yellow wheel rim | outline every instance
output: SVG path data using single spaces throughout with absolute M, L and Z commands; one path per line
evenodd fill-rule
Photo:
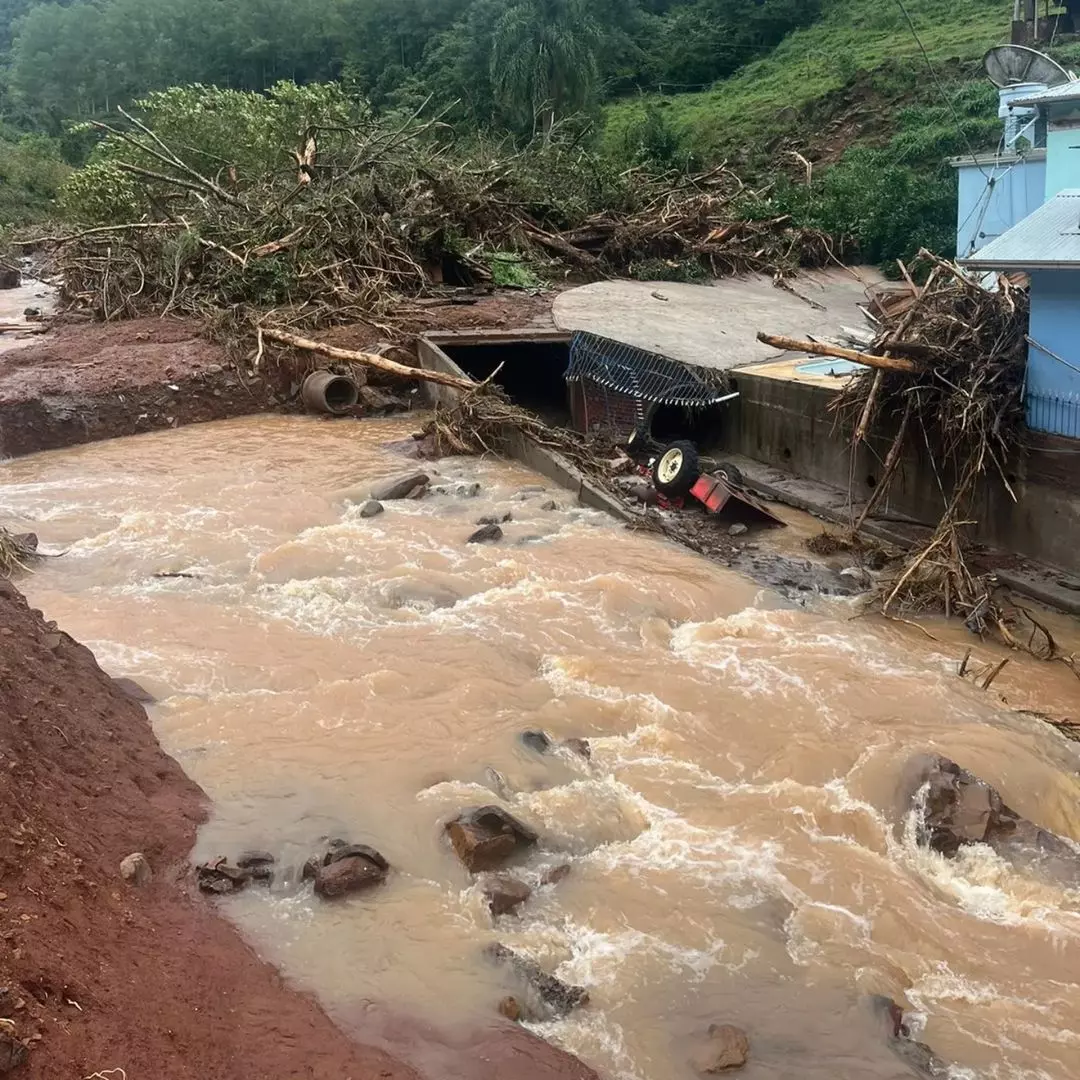
M 672 448 L 663 455 L 657 468 L 657 478 L 661 483 L 670 484 L 677 478 L 683 466 L 684 458 L 682 450 L 677 448 Z

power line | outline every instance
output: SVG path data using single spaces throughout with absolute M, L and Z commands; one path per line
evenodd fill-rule
M 947 93 L 940 79 L 928 53 L 922 41 L 904 0 L 895 0 L 906 20 L 913 36 L 921 52 L 927 67 L 942 99 L 948 106 L 952 114 L 958 130 L 968 149 L 969 155 L 989 182 L 990 177 L 978 160 L 978 156 L 963 126 L 963 120 L 956 108 L 955 103 Z

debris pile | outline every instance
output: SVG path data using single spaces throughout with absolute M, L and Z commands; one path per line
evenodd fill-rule
M 888 302 L 876 305 L 881 331 L 866 351 L 851 354 L 869 368 L 846 385 L 832 405 L 851 428 L 853 454 L 873 427 L 894 433 L 877 485 L 852 526 L 854 536 L 888 492 L 907 452 L 931 462 L 943 501 L 943 514 L 929 538 L 906 556 L 879 588 L 878 600 L 885 615 L 904 618 L 931 610 L 962 617 L 973 634 L 994 634 L 1011 647 L 1043 659 L 1066 662 L 1080 678 L 1080 660 L 1062 653 L 1049 630 L 1024 608 L 1003 598 L 992 574 L 979 572 L 972 562 L 969 534 L 985 482 L 1000 485 L 1015 502 L 1013 468 L 1022 451 L 1026 428 L 1023 399 L 1029 300 L 1026 288 L 1002 276 L 995 291 L 985 289 L 955 265 L 924 250 L 918 256 L 927 280 L 919 287 L 903 266 L 908 291 L 891 291 Z M 839 354 L 842 350 L 810 344 L 806 350 Z
M 20 570 L 26 571 L 37 556 L 37 538 L 32 534 L 14 534 L 0 527 L 0 577 L 8 578 Z
M 314 327 L 356 321 L 445 284 L 472 286 L 498 280 L 507 260 L 523 260 L 561 276 L 570 271 L 592 277 L 628 272 L 661 261 L 716 276 L 752 270 L 784 274 L 803 264 L 819 265 L 840 254 L 841 244 L 817 230 L 794 227 L 788 217 L 744 221 L 751 194 L 726 166 L 695 176 L 650 173 L 639 169 L 608 175 L 575 143 L 546 138 L 524 148 L 452 138 L 438 118 L 392 124 L 360 106 L 347 122 L 338 111 L 312 117 L 300 133 L 282 121 L 270 132 L 278 151 L 240 164 L 188 142 L 191 133 L 155 112 L 162 103 L 152 96 L 139 115 L 121 110 L 117 123 L 93 122 L 104 138 L 91 167 L 79 176 L 84 229 L 67 236 L 36 239 L 55 248 L 68 299 L 106 319 L 150 313 L 186 313 L 249 329 L 248 309 L 279 310 L 279 325 Z M 212 113 L 224 91 L 203 89 L 203 111 Z

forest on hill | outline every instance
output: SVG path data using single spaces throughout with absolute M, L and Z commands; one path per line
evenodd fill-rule
M 767 186 L 758 213 L 791 213 L 799 222 L 852 238 L 864 257 L 880 261 L 927 245 L 946 251 L 951 234 L 952 178 L 944 159 L 969 148 L 990 149 L 998 136 L 992 88 L 981 78 L 979 59 L 987 47 L 1007 38 L 1013 0 L 51 0 L 0 0 L 0 224 L 55 215 L 57 193 L 72 168 L 85 164 L 100 136 L 86 125 L 167 87 L 199 85 L 260 93 L 280 83 L 335 84 L 383 117 L 436 116 L 463 139 L 571 139 L 611 166 L 687 171 L 730 160 L 755 187 Z

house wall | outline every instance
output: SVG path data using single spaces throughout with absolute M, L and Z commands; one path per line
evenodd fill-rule
M 1006 156 L 998 162 L 977 162 L 956 163 L 958 182 L 957 252 L 961 258 L 972 254 L 1025 218 L 1043 204 L 1046 187 L 1047 160 L 1044 153 L 1037 151 L 1027 157 Z
M 1031 300 L 1030 337 L 1035 343 L 1029 347 L 1026 400 L 1029 426 L 1036 430 L 1080 439 L 1080 270 L 1070 271 L 1038 271 L 1031 274 Z
M 1052 108 L 1049 116 L 1047 138 L 1047 161 L 1045 195 L 1047 201 L 1062 190 L 1080 187 L 1080 109 L 1071 106 L 1067 108 Z

